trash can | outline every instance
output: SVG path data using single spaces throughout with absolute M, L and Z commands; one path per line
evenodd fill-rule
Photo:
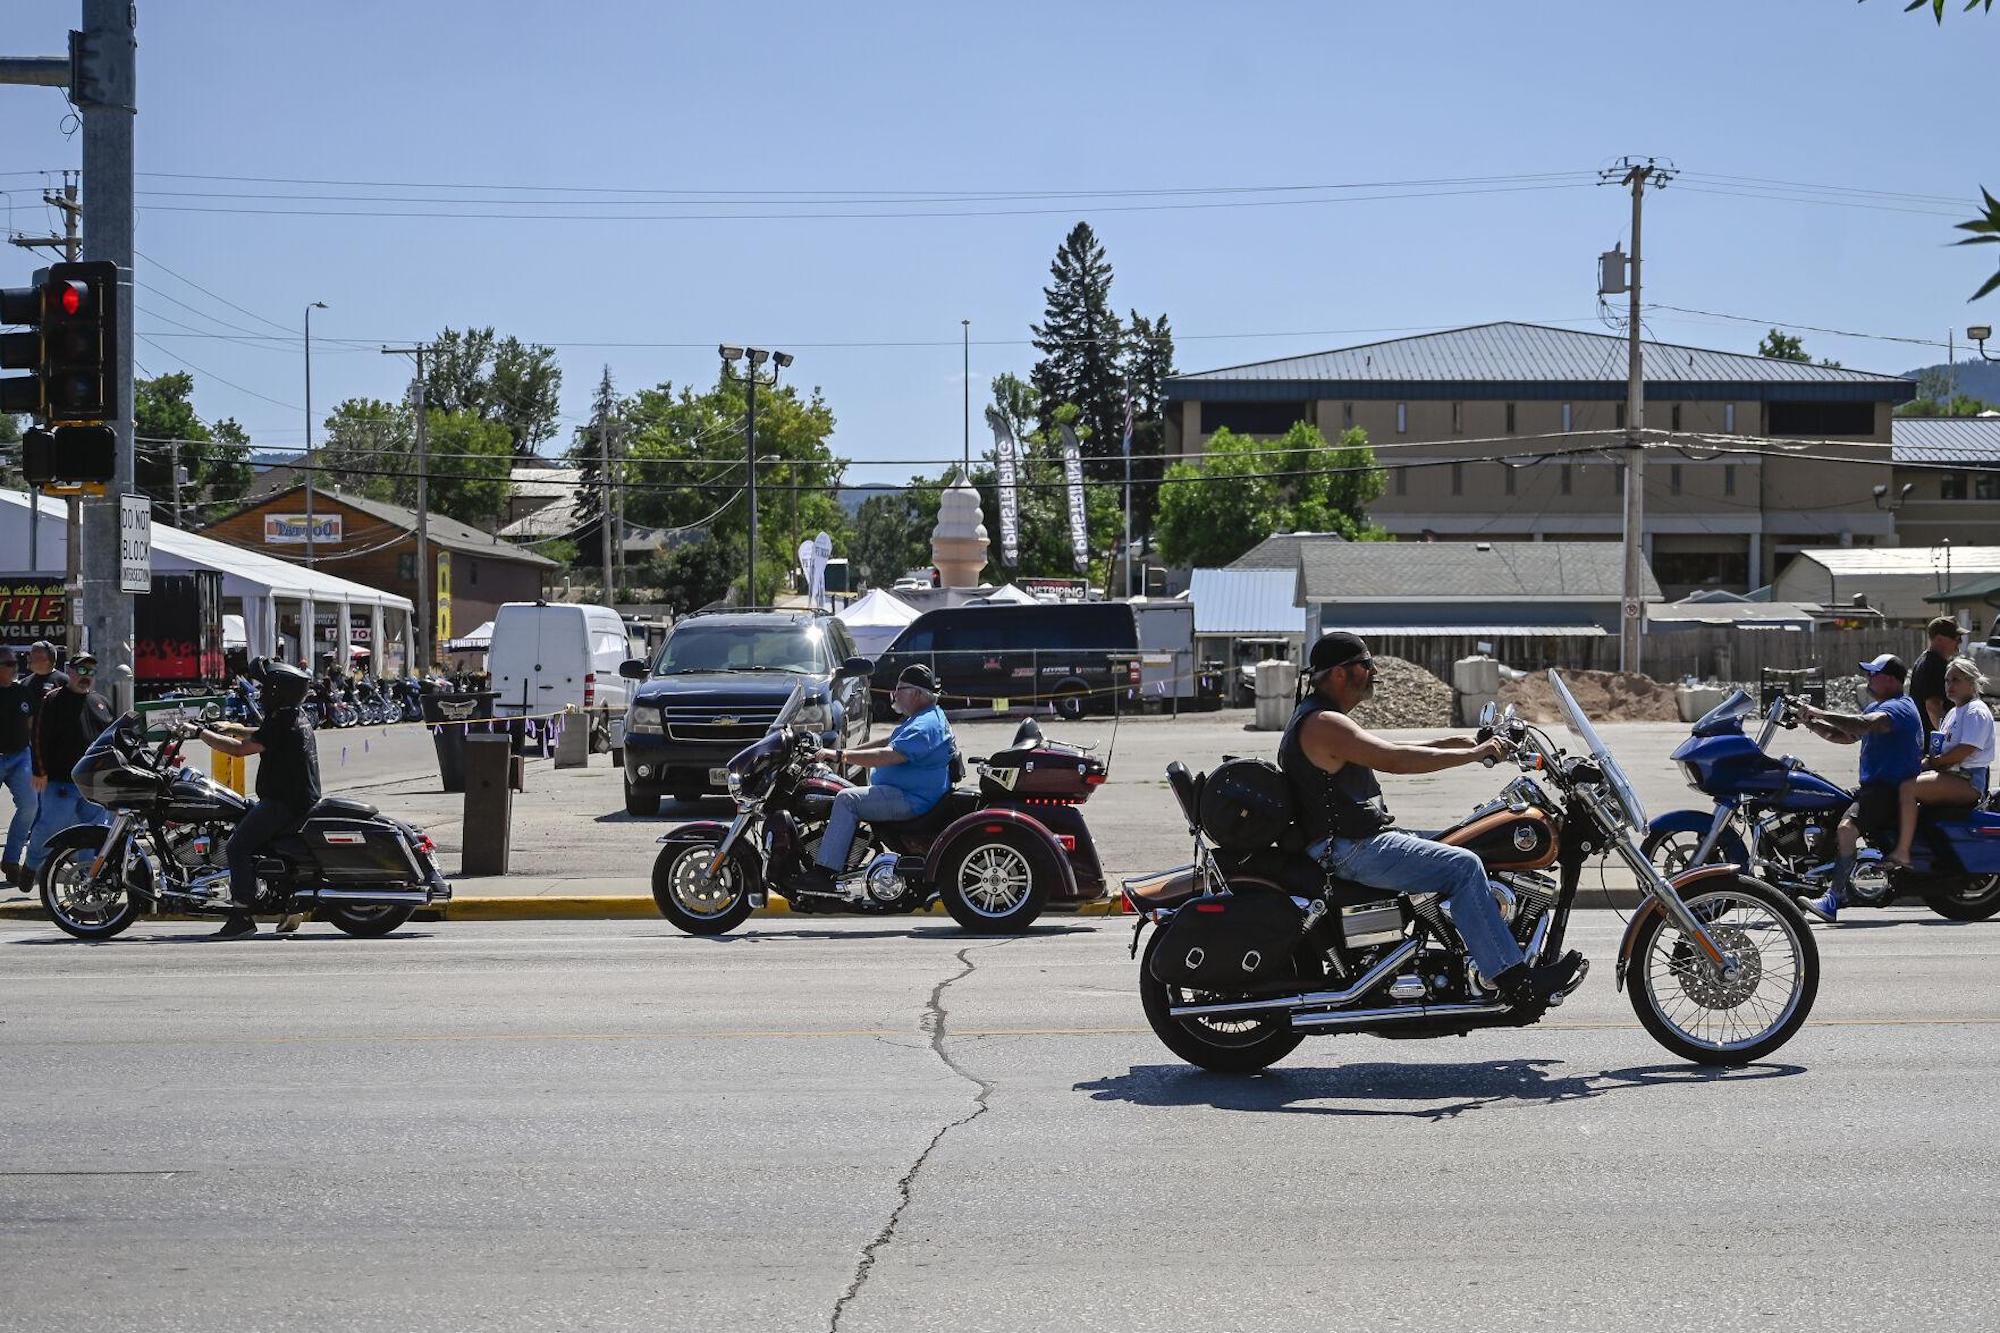
M 441 780 L 444 792 L 463 792 L 466 786 L 465 767 L 465 743 L 469 722 L 492 718 L 492 703 L 497 691 L 426 691 L 420 695 L 424 723 L 432 726 Z
M 1287 660 L 1266 660 L 1257 664 L 1254 730 L 1283 730 L 1297 704 L 1298 667 Z

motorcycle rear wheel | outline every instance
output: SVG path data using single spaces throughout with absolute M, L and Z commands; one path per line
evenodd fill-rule
M 1178 1057 L 1203 1069 L 1223 1073 L 1256 1073 L 1292 1052 L 1304 1040 L 1304 1034 L 1294 1031 L 1283 1013 L 1245 1018 L 1179 1018 L 1170 1012 L 1175 1005 L 1209 1001 L 1225 1001 L 1232 997 L 1185 991 L 1155 979 L 1151 965 L 1154 951 L 1161 936 L 1155 931 L 1141 957 L 1139 987 L 1143 1010 L 1155 1035 Z
M 388 935 L 406 924 L 414 914 L 415 908 L 406 906 L 341 906 L 327 909 L 325 916 L 329 922 L 352 937 L 377 938 Z
M 1948 919 L 1959 921 L 1980 921 L 1989 919 L 2000 912 L 2000 874 L 1978 876 L 1966 876 L 1937 887 L 1926 887 L 1922 894 L 1924 902 L 1935 912 Z
M 1801 910 L 1775 888 L 1743 875 L 1711 888 L 1699 888 L 1685 895 L 1685 903 L 1721 947 L 1740 956 L 1745 970 L 1734 979 L 1724 979 L 1663 910 L 1651 914 L 1634 937 L 1631 968 L 1626 978 L 1635 1015 L 1658 1043 L 1683 1059 L 1708 1066 L 1738 1066 L 1753 1062 L 1785 1045 L 1806 1021 L 1816 997 L 1821 972 L 1816 944 Z M 1747 1025 L 1737 1014 L 1746 1011 Z
M 936 882 L 940 898 L 955 921 L 966 930 L 981 934 L 1008 934 L 1026 930 L 1045 910 L 1051 885 L 1061 874 L 1044 840 L 1016 827 L 970 839 L 945 856 Z
M 123 884 L 90 883 L 90 865 L 99 852 L 97 846 L 69 846 L 50 850 L 36 877 L 43 907 L 57 927 L 73 937 L 87 941 L 106 941 L 125 931 L 142 913 Z M 116 871 L 109 871 L 98 878 L 116 880 Z

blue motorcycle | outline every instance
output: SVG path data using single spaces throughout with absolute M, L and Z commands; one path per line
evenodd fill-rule
M 1798 701 L 1781 695 L 1772 703 L 1754 740 L 1745 730 L 1745 720 L 1757 716 L 1753 699 L 1740 688 L 1693 725 L 1692 734 L 1672 755 L 1692 788 L 1714 801 L 1711 810 L 1676 810 L 1652 821 L 1642 846 L 1647 858 L 1667 876 L 1709 862 L 1736 864 L 1793 896 L 1818 897 L 1830 887 L 1837 852 L 1836 827 L 1854 798 L 1851 791 L 1808 769 L 1795 756 L 1772 757 L 1767 748 L 1778 729 L 1798 726 Z M 1882 853 L 1893 841 L 1893 830 L 1886 831 L 1884 848 L 1870 847 L 1866 834 L 1845 904 L 1881 908 L 1900 896 L 1915 896 L 1939 914 L 1953 920 L 1984 920 L 2000 912 L 2000 794 L 1980 808 L 1923 807 L 1909 870 L 1887 864 Z

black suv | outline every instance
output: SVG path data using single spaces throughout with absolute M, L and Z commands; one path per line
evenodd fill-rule
M 899 671 L 916 661 L 932 666 L 942 682 L 946 706 L 990 707 L 1003 698 L 1010 706 L 1051 702 L 1062 716 L 1075 719 L 1087 711 L 1112 711 L 1112 694 L 1137 684 L 1138 646 L 1136 622 L 1131 606 L 1120 601 L 1027 605 L 971 605 L 926 611 L 904 629 L 876 661 L 873 684 L 877 712 L 882 712 Z
M 808 700 L 795 722 L 820 725 L 829 744 L 853 748 L 866 744 L 871 729 L 866 674 L 835 681 L 835 671 L 857 654 L 847 627 L 829 613 L 803 610 L 728 609 L 687 615 L 674 625 L 651 666 L 640 660 L 627 661 L 619 674 L 639 682 L 627 711 L 624 733 L 624 785 L 628 814 L 656 815 L 663 794 L 688 802 L 725 787 L 724 765 L 739 750 L 762 737 L 801 677 L 808 679 Z

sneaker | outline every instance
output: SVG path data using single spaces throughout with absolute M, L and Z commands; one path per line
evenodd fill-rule
M 1825 923 L 1837 923 L 1840 902 L 1833 891 L 1830 890 L 1818 898 L 1809 898 L 1802 895 L 1796 898 L 1795 902 L 1805 911 Z
M 282 935 L 296 932 L 300 927 L 306 918 L 306 913 L 291 912 L 283 915 L 276 924 L 275 933 Z
M 244 938 L 255 935 L 258 931 L 257 923 L 250 915 L 231 915 L 221 928 L 207 938 L 215 940 L 231 940 Z

